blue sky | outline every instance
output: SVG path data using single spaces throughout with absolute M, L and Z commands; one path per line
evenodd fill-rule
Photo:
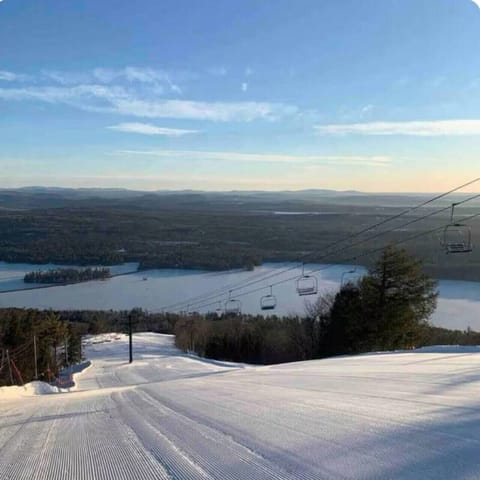
M 119 0 L 86 0 L 70 1 L 0 0 L 0 187 L 32 185 L 122 187 L 147 190 L 189 188 L 211 190 L 250 189 L 277 190 L 311 188 L 354 189 L 369 191 L 442 191 L 480 174 L 480 7 L 471 0 L 359 0 L 172 1 L 144 0 L 135 4 Z

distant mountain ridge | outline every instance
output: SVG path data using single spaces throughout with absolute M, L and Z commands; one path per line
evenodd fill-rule
M 341 205 L 387 207 L 408 207 L 422 202 L 435 194 L 417 193 L 370 193 L 353 190 L 341 191 L 322 189 L 267 191 L 256 190 L 248 191 L 239 190 L 227 191 L 181 190 L 164 190 L 150 191 L 132 190 L 121 188 L 76 188 L 29 186 L 17 188 L 0 188 L 0 208 L 15 209 L 24 209 L 103 206 L 107 207 L 118 206 L 131 206 L 139 208 L 162 208 L 223 209 L 237 207 L 241 205 L 245 208 L 258 209 L 288 210 L 311 211 L 322 205 Z M 472 195 L 460 193 L 448 197 L 436 205 L 447 204 Z

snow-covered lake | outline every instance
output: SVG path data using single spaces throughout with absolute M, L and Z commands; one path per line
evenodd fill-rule
M 285 268 L 292 267 L 290 271 L 234 292 L 242 302 L 242 310 L 248 313 L 260 313 L 260 296 L 268 293 L 268 284 L 297 276 L 302 272 L 292 264 L 269 263 L 250 272 L 243 271 L 209 272 L 194 270 L 179 270 L 167 269 L 138 272 L 104 281 L 96 281 L 60 287 L 7 293 L 0 294 L 0 307 L 23 307 L 65 309 L 127 309 L 138 307 L 152 311 L 160 310 L 165 307 L 198 296 L 208 294 L 217 289 L 224 289 L 228 286 L 255 280 L 261 276 L 277 273 Z M 440 297 L 437 310 L 431 321 L 436 325 L 451 328 L 480 330 L 480 282 L 448 281 L 439 281 Z M 273 292 L 278 301 L 278 307 L 275 311 L 278 315 L 303 313 L 306 301 L 312 301 L 316 297 L 298 297 L 295 290 L 295 281 L 291 280 L 274 288 Z M 33 270 L 53 268 L 53 265 L 42 266 L 23 264 L 10 264 L 0 263 L 0 292 L 17 288 L 27 287 L 22 280 L 25 273 Z M 332 265 L 317 273 L 320 292 L 333 291 L 338 288 L 342 275 L 349 267 L 342 265 Z M 220 305 L 214 301 L 226 302 L 224 296 L 210 300 L 214 304 L 201 308 L 192 304 L 191 309 L 202 311 L 214 310 Z M 112 273 L 135 272 L 136 264 L 126 264 L 111 268 Z M 265 286 L 264 291 L 243 295 L 243 294 L 260 286 Z M 308 270 L 324 268 L 320 265 L 309 265 Z

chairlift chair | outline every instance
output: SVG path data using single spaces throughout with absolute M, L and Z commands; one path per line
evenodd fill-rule
M 305 274 L 304 267 L 304 263 L 302 266 L 302 275 L 296 279 L 296 289 L 299 296 L 316 295 L 318 292 L 318 282 L 315 276 Z
M 454 222 L 454 210 L 456 203 L 452 204 L 451 217 L 451 223 L 445 227 L 443 234 L 443 245 L 447 254 L 465 253 L 469 253 L 473 251 L 471 227 L 465 224 Z
M 261 310 L 273 310 L 275 309 L 277 304 L 277 300 L 275 296 L 273 295 L 272 290 L 272 286 L 270 286 L 270 293 L 264 296 L 262 296 L 260 302 Z
M 216 316 L 219 318 L 223 315 L 224 311 L 222 307 L 222 306 L 221 302 L 218 302 L 218 305 L 215 311 Z
M 229 297 L 225 304 L 224 310 L 226 315 L 238 315 L 241 311 L 241 302 L 238 300 L 231 297 L 231 290 L 229 293 Z
M 351 269 L 347 271 L 342 272 L 341 277 L 341 281 L 340 283 L 342 288 L 348 284 L 353 284 L 360 278 L 360 274 L 357 270 L 357 265 L 353 265 L 355 266 Z

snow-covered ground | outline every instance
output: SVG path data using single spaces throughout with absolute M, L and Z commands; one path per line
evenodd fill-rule
M 77 376 L 78 389 L 69 393 L 32 396 L 8 395 L 0 390 L 0 479 L 56 480 L 61 479 L 114 480 L 185 479 L 480 479 L 480 348 L 431 348 L 418 351 L 367 355 L 262 367 L 207 361 L 182 354 L 173 345 L 173 337 L 164 335 L 140 334 L 134 337 L 135 363 L 127 365 L 128 342 L 124 336 L 90 337 L 85 350 L 93 365 Z

